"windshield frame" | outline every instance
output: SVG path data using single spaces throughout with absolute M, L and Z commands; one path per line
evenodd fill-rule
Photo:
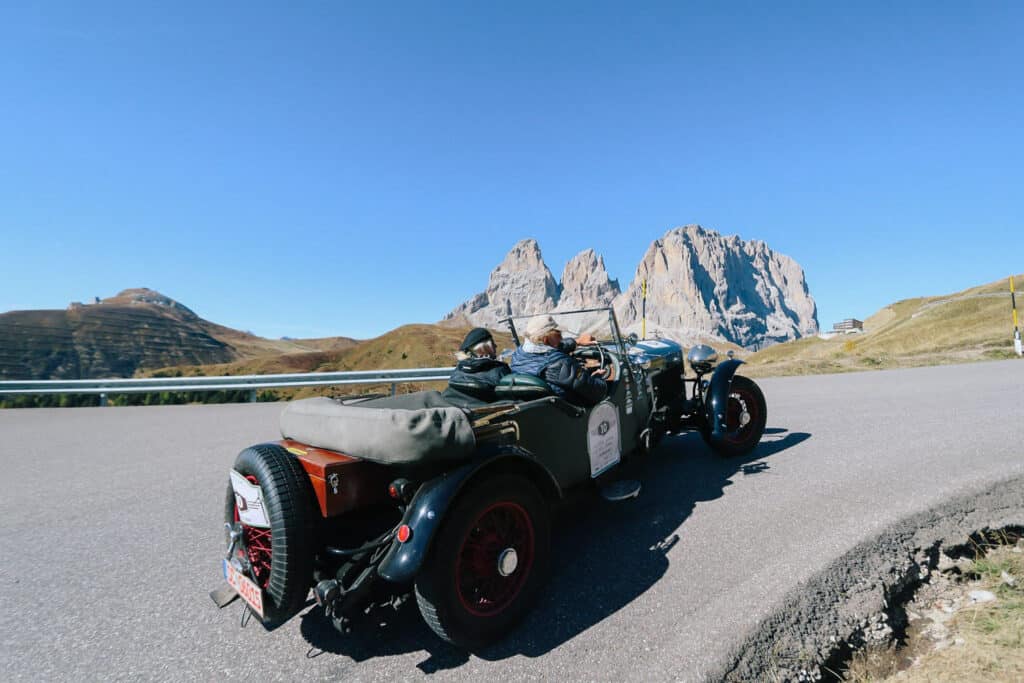
M 567 311 L 545 312 L 524 315 L 512 316 L 498 320 L 497 322 L 506 324 L 512 335 L 513 341 L 517 347 L 523 345 L 515 326 L 515 319 L 524 320 L 547 315 L 556 316 L 566 316 L 576 314 L 597 313 L 606 312 L 608 316 L 608 327 L 612 338 L 604 343 L 612 343 L 625 360 L 627 349 L 617 322 L 617 318 L 611 306 L 592 308 L 571 310 Z

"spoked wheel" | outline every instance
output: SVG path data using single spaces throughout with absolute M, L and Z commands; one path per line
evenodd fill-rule
M 765 429 L 767 413 L 764 396 L 757 384 L 749 378 L 738 375 L 732 378 L 725 419 L 725 431 L 722 437 L 716 440 L 712 439 L 708 430 L 703 433 L 705 439 L 717 454 L 728 457 L 742 455 L 750 452 L 757 446 Z
M 456 557 L 455 577 L 457 593 L 463 608 L 473 615 L 485 617 L 499 614 L 513 604 L 530 573 L 536 550 L 536 540 L 532 522 L 526 510 L 517 503 L 504 501 L 496 503 L 481 514 L 463 539 Z
M 416 598 L 425 621 L 444 640 L 466 648 L 479 647 L 504 635 L 526 612 L 532 604 L 547 574 L 550 542 L 550 521 L 546 504 L 534 486 L 523 477 L 507 475 L 488 480 L 472 488 L 452 509 L 416 582 Z
M 236 557 L 247 560 L 251 568 L 251 576 L 264 592 L 264 625 L 275 626 L 290 618 L 304 606 L 313 578 L 314 531 L 316 520 L 312 487 L 300 463 L 284 449 L 275 446 L 261 445 L 245 449 L 236 458 L 234 469 L 249 482 L 260 486 L 270 526 L 266 529 L 241 524 L 236 500 L 231 484 L 227 486 L 225 505 L 225 521 L 236 528 L 241 527 L 241 547 L 235 549 Z

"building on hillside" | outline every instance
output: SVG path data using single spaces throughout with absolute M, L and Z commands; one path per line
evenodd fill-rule
M 850 318 L 833 324 L 833 332 L 841 332 L 848 333 L 863 332 L 863 322 L 859 320 Z

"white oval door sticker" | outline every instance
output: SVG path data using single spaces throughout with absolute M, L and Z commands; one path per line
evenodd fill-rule
M 596 477 L 621 460 L 621 454 L 620 433 L 618 411 L 613 403 L 605 401 L 595 406 L 588 419 L 588 425 L 587 444 L 591 467 L 591 476 Z

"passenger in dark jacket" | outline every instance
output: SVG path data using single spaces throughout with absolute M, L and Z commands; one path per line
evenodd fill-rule
M 507 365 L 496 359 L 496 347 L 491 333 L 483 328 L 475 328 L 468 333 L 460 347 L 456 367 L 450 376 L 448 388 L 443 392 L 443 396 L 451 402 L 462 407 L 475 407 L 495 400 L 494 391 L 495 387 L 502 378 L 512 372 Z
M 607 394 L 607 384 L 603 378 L 607 371 L 588 372 L 579 361 L 568 354 L 575 349 L 576 343 L 569 340 L 563 341 L 556 322 L 548 315 L 531 319 L 526 331 L 527 341 L 514 352 L 511 361 L 512 372 L 532 374 L 545 380 L 557 395 L 573 403 L 583 405 L 593 405 L 601 401 Z M 580 343 L 591 343 L 591 338 L 581 336 Z

